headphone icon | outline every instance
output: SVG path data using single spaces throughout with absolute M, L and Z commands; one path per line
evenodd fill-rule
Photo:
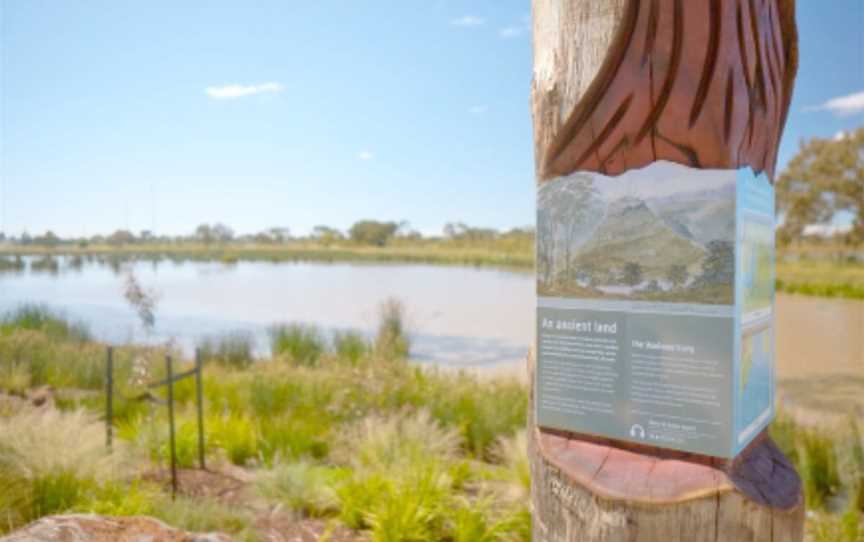
M 630 429 L 630 436 L 634 438 L 646 439 L 646 432 L 643 426 L 638 424 L 634 424 Z

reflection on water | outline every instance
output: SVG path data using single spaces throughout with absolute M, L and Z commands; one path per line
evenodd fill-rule
M 532 275 L 486 269 L 414 265 L 239 262 L 231 265 L 209 262 L 138 261 L 124 264 L 108 259 L 60 258 L 28 258 L 28 271 L 19 273 L 0 273 L 0 311 L 28 302 L 44 303 L 88 322 L 96 335 L 111 342 L 176 340 L 189 349 L 203 336 L 237 330 L 249 331 L 256 339 L 259 352 L 267 351 L 267 327 L 278 322 L 300 322 L 318 325 L 328 331 L 351 329 L 373 334 L 379 303 L 391 295 L 402 300 L 407 310 L 407 323 L 413 339 L 412 358 L 450 365 L 482 365 L 523 360 L 534 333 L 534 287 Z M 154 288 L 159 294 L 156 327 L 152 337 L 146 337 L 122 296 L 123 284 L 122 265 L 130 265 L 145 288 Z

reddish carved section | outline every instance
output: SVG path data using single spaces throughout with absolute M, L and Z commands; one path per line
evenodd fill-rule
M 701 168 L 735 168 L 747 165 L 773 179 L 779 142 L 789 105 L 797 63 L 794 0 L 630 0 L 612 46 L 598 74 L 569 116 L 542 157 L 539 171 L 543 180 L 581 170 L 613 175 L 663 159 Z

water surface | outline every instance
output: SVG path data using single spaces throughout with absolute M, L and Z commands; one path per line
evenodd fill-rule
M 20 273 L 0 273 L 0 312 L 23 303 L 43 303 L 87 322 L 99 338 L 115 342 L 176 340 L 189 350 L 203 337 L 242 329 L 254 335 L 260 352 L 267 350 L 267 329 L 275 323 L 294 322 L 317 325 L 329 331 L 350 329 L 373 334 L 381 301 L 393 296 L 405 305 L 414 359 L 448 365 L 489 365 L 523 360 L 533 339 L 534 289 L 532 274 L 498 270 L 422 265 L 240 262 L 236 264 L 197 262 L 127 262 L 122 269 L 132 269 L 142 285 L 159 293 L 154 334 L 148 338 L 123 296 L 125 277 L 123 270 L 97 261 L 85 261 L 77 268 L 70 259 L 58 258 L 59 272 L 31 270 Z
M 327 331 L 352 329 L 373 335 L 380 302 L 389 297 L 399 298 L 406 308 L 414 360 L 450 366 L 506 366 L 523 361 L 534 338 L 535 303 L 533 274 L 482 268 L 397 264 L 240 262 L 232 265 L 203 262 L 142 261 L 127 263 L 145 287 L 154 289 L 159 295 L 154 336 L 147 337 L 122 295 L 125 278 L 122 269 L 93 259 L 81 261 L 57 258 L 58 272 L 31 270 L 33 259 L 28 259 L 28 270 L 20 273 L 0 273 L 0 312 L 28 302 L 44 303 L 87 322 L 99 338 L 115 342 L 175 339 L 189 350 L 204 336 L 239 330 L 252 332 L 261 353 L 267 352 L 267 329 L 275 323 L 294 322 L 318 325 Z M 864 301 L 778 295 L 776 306 L 778 380 L 810 379 L 828 375 L 864 375 Z

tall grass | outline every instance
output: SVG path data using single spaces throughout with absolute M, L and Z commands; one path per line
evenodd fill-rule
M 864 264 L 850 261 L 817 261 L 800 260 L 796 261 L 780 261 L 777 265 L 777 290 L 782 292 L 814 296 L 864 299 Z
M 771 433 L 778 445 L 794 465 L 802 480 L 807 507 L 815 511 L 828 509 L 831 501 L 836 512 L 836 501 L 845 502 L 850 514 L 859 515 L 864 513 L 864 500 L 861 489 L 864 484 L 864 444 L 857 420 L 852 417 L 845 428 L 831 428 L 809 427 L 798 424 L 787 414 L 781 412 L 771 426 Z
M 253 339 L 250 333 L 242 331 L 237 331 L 215 336 L 204 337 L 200 342 L 198 346 L 203 362 L 214 362 L 234 368 L 241 369 L 248 367 L 254 360 L 254 346 Z
M 15 330 L 22 330 L 39 331 L 52 340 L 85 342 L 94 340 L 90 331 L 84 322 L 72 321 L 62 314 L 43 305 L 25 304 L 4 314 L 0 319 L 0 333 L 9 333 Z
M 270 329 L 271 345 L 271 350 L 274 356 L 284 357 L 297 365 L 315 366 L 326 349 L 326 343 L 320 331 L 316 327 L 299 324 L 277 325 Z
M 53 410 L 26 410 L 0 420 L 0 531 L 17 527 L 39 517 L 69 510 L 86 501 L 104 484 L 110 483 L 118 478 L 123 455 L 121 451 L 109 454 L 104 447 L 104 428 L 93 416 L 82 411 L 64 413 Z
M 401 301 L 395 298 L 389 298 L 382 303 L 379 308 L 379 324 L 375 344 L 375 349 L 381 358 L 400 360 L 405 359 L 409 356 L 410 345 L 405 328 L 405 308 Z
M 282 347 L 272 362 L 223 361 L 205 365 L 206 439 L 210 465 L 226 461 L 254 470 L 259 497 L 293 510 L 298 517 L 323 517 L 367 532 L 371 540 L 529 540 L 530 516 L 527 506 L 530 482 L 524 427 L 528 397 L 523 383 L 424 369 L 404 362 L 405 349 L 391 346 L 405 335 L 404 310 L 397 302 L 383 311 L 378 335 L 372 344 L 359 335 L 336 335 L 329 346 L 321 331 L 307 326 L 285 326 Z M 217 529 L 251 537 L 252 518 L 217 502 L 185 498 L 172 508 L 163 489 L 117 476 L 118 464 L 144 458 L 150 467 L 168 464 L 165 412 L 139 403 L 119 400 L 118 440 L 115 455 L 105 453 L 103 425 L 93 416 L 75 408 L 85 406 L 97 413 L 102 407 L 101 395 L 91 393 L 69 403 L 66 412 L 0 414 L 0 528 L 8 530 L 43 514 L 72 510 L 154 515 L 176 525 L 200 531 Z M 851 542 L 860 539 L 864 503 L 864 447 L 859 421 L 852 419 L 844 429 L 803 427 L 782 412 L 772 427 L 773 436 L 801 474 L 811 515 L 807 528 L 813 540 Z M 48 382 L 58 388 L 96 391 L 101 389 L 105 348 L 56 315 L 28 308 L 3 319 L 0 325 L 0 386 L 7 386 L 18 373 L 24 387 Z M 135 395 L 143 382 L 163 377 L 162 351 L 120 346 L 114 352 L 121 397 Z M 178 411 L 177 448 L 181 467 L 194 468 L 197 457 L 197 428 L 190 382 L 177 385 Z M 215 341 L 210 360 L 235 349 Z M 190 360 L 178 359 L 178 366 L 189 366 Z
M 318 465 L 306 460 L 297 462 L 280 464 L 272 470 L 260 474 L 257 481 L 258 490 L 265 497 L 280 503 L 304 517 L 323 517 L 335 515 L 339 509 L 339 499 L 335 489 L 348 474 L 346 470 L 322 465 Z
M 368 355 L 371 349 L 370 344 L 362 334 L 356 332 L 348 331 L 346 332 L 336 332 L 333 336 L 333 348 L 336 355 L 339 359 L 346 361 L 353 365 L 357 365 L 362 359 Z
M 248 541 L 259 540 L 254 531 L 254 519 L 248 511 L 227 505 L 211 499 L 198 499 L 180 496 L 175 500 L 161 499 L 153 509 L 151 514 L 172 526 L 194 532 L 223 532 L 232 533 L 237 540 Z

